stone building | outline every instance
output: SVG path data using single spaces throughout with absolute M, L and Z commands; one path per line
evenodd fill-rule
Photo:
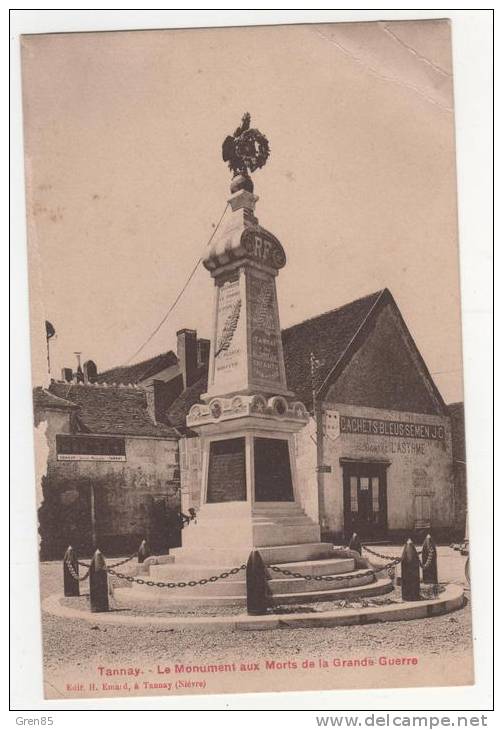
M 141 539 L 148 538 L 154 550 L 162 551 L 180 544 L 180 480 L 178 460 L 178 440 L 180 435 L 165 417 L 168 405 L 200 376 L 207 366 L 209 342 L 198 339 L 195 331 L 183 330 L 178 333 L 177 353 L 168 352 L 128 367 L 116 368 L 99 374 L 93 361 L 88 361 L 74 372 L 64 367 L 61 382 L 52 381 L 47 389 L 34 388 L 34 409 L 35 427 L 44 431 L 47 459 L 39 510 L 40 549 L 43 558 L 59 558 L 70 543 L 82 553 L 89 553 L 96 544 L 107 554 L 128 552 L 136 549 Z
M 402 540 L 405 536 L 432 531 L 437 539 L 448 539 L 464 531 L 464 516 L 456 505 L 464 498 L 455 491 L 463 488 L 454 478 L 450 413 L 431 376 L 390 292 L 385 289 L 282 331 L 287 384 L 312 415 L 309 423 L 295 438 L 299 486 L 304 511 L 321 525 L 323 538 L 342 542 L 355 530 L 365 539 L 379 540 L 392 539 Z M 168 420 L 182 435 L 179 445 L 181 474 L 182 508 L 198 507 L 201 478 L 201 448 L 199 440 L 184 424 L 190 408 L 207 390 L 207 375 L 203 375 L 181 393 L 168 409 Z
M 466 487 L 462 403 L 446 407 L 390 292 L 385 289 L 283 330 L 282 335 L 287 384 L 311 414 L 308 424 L 295 436 L 298 482 L 304 511 L 321 525 L 323 539 L 343 541 L 355 530 L 366 540 L 402 539 L 407 535 L 432 531 L 437 539 L 462 538 L 465 529 Z M 167 352 L 137 364 L 101 372 L 87 362 L 77 374 L 65 368 L 62 381 L 34 390 L 35 425 L 44 422 L 49 453 L 40 512 L 41 550 L 44 557 L 58 557 L 69 542 L 86 552 L 97 542 L 106 553 L 133 551 L 143 537 L 148 536 L 161 551 L 165 549 L 166 512 L 200 507 L 201 465 L 201 441 L 186 425 L 187 413 L 207 390 L 209 342 L 186 328 L 177 333 L 177 352 Z M 171 546 L 179 544 L 180 534 L 171 537 Z

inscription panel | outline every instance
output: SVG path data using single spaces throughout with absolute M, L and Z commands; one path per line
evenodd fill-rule
M 250 274 L 248 282 L 249 286 L 250 319 L 251 327 L 251 370 L 253 379 L 281 383 L 279 344 L 279 332 L 276 325 L 275 296 L 274 280 L 270 279 L 264 279 Z
M 255 501 L 294 501 L 293 488 L 288 441 L 283 439 L 273 439 L 257 437 L 254 440 L 255 493 Z
M 228 381 L 238 376 L 242 368 L 243 349 L 241 333 L 242 305 L 240 289 L 239 276 L 235 275 L 219 286 L 218 295 L 217 320 L 214 357 L 215 363 L 214 382 L 223 386 Z
M 235 438 L 211 442 L 209 454 L 209 466 L 207 496 L 207 503 L 235 501 L 246 501 L 245 438 Z

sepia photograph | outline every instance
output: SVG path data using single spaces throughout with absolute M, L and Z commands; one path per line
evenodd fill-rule
M 94 32 L 24 34 L 20 37 L 29 280 L 36 504 L 45 698 L 50 700 L 346 689 L 468 686 L 474 684 L 462 333 L 451 21 L 438 19 Z

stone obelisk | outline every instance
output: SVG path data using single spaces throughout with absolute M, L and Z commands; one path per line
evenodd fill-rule
M 197 525 L 183 532 L 183 548 L 202 546 L 213 549 L 229 549 L 245 558 L 252 547 L 317 542 L 320 538 L 319 526 L 302 513 L 299 500 L 295 463 L 294 434 L 306 424 L 308 415 L 304 406 L 287 388 L 276 289 L 276 277 L 287 261 L 284 249 L 276 237 L 260 225 L 255 215 L 256 198 L 248 171 L 262 166 L 269 155 L 268 141 L 258 130 L 249 128 L 249 115 L 244 115 L 241 127 L 223 143 L 223 155 L 234 174 L 231 186 L 230 211 L 225 224 L 215 237 L 204 259 L 204 265 L 213 278 L 215 289 L 214 310 L 207 392 L 188 414 L 187 425 L 199 433 L 202 441 L 202 472 L 201 505 Z

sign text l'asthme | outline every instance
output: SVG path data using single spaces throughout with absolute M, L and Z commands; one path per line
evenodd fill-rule
M 366 418 L 340 415 L 340 432 L 350 434 L 362 434 L 383 436 L 441 441 L 445 441 L 445 430 L 444 426 L 437 424 L 416 423 L 390 420 Z

